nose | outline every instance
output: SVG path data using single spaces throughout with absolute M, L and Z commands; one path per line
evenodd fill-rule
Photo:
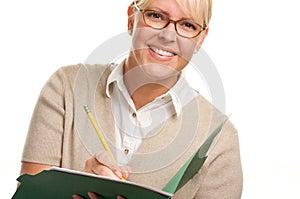
M 174 23 L 170 21 L 170 23 L 164 28 L 160 30 L 159 37 L 164 40 L 170 42 L 176 41 L 175 40 L 177 35 L 175 25 Z

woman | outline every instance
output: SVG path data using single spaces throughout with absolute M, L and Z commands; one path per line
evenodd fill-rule
M 181 73 L 191 59 L 194 53 L 199 50 L 208 32 L 208 26 L 211 15 L 211 0 L 139 0 L 132 3 L 128 9 L 128 31 L 132 38 L 132 47 L 128 56 L 121 64 L 93 65 L 74 65 L 61 68 L 51 77 L 43 89 L 33 115 L 23 153 L 21 174 L 27 173 L 35 174 L 52 166 L 58 166 L 118 178 L 126 178 L 127 180 L 145 184 L 162 189 L 181 167 L 201 145 L 210 134 L 212 129 L 225 117 L 200 95 L 192 90 L 185 81 Z M 227 121 L 215 141 L 203 166 L 191 180 L 175 193 L 174 198 L 240 198 L 242 189 L 242 174 L 237 133 L 231 123 Z M 104 151 L 86 121 L 87 116 L 83 112 L 82 108 L 83 104 L 88 104 L 98 119 L 99 124 L 117 160 L 117 164 L 113 162 Z M 97 194 L 89 193 L 90 198 L 98 198 Z M 73 198 L 81 198 L 77 194 Z

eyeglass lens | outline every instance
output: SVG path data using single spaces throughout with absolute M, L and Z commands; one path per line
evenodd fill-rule
M 190 19 L 184 19 L 176 21 L 174 21 L 170 20 L 168 16 L 165 14 L 157 11 L 151 10 L 146 10 L 143 12 L 143 16 L 145 23 L 153 28 L 158 29 L 162 29 L 169 25 L 171 22 L 175 24 L 176 30 L 178 34 L 184 37 L 188 37 L 191 38 L 197 36 L 203 29 L 201 26 Z

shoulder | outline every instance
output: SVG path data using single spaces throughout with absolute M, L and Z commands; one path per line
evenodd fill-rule
M 58 73 L 62 73 L 68 76 L 76 75 L 79 71 L 85 71 L 89 73 L 101 72 L 106 70 L 107 69 L 113 68 L 116 64 L 112 63 L 104 64 L 91 64 L 77 63 L 79 64 L 69 65 L 63 66 L 59 68 L 56 72 Z
M 117 65 L 113 63 L 103 64 L 89 64 L 79 63 L 77 64 L 67 65 L 59 67 L 50 78 L 50 80 L 57 79 L 55 80 L 59 80 L 64 84 L 69 84 L 73 85 L 76 80 L 76 79 L 84 77 L 86 79 L 90 79 L 97 78 L 106 71 L 107 71 L 109 75 L 109 72 Z

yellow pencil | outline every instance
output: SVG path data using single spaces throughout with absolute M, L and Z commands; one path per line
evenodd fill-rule
M 112 159 L 113 160 L 116 162 L 116 161 L 114 157 L 105 140 L 97 125 L 95 120 L 92 114 L 87 105 L 85 105 L 84 108 L 85 112 L 86 112 L 91 123 L 95 129 L 98 136 L 104 148 L 108 153 Z
M 85 105 L 84 108 L 85 112 L 86 112 L 91 123 L 95 129 L 98 136 L 104 148 L 108 153 L 113 161 L 116 163 L 116 161 L 114 157 L 105 140 L 97 125 L 95 120 L 92 114 L 87 105 Z M 121 180 L 125 180 L 126 179 L 122 177 Z

